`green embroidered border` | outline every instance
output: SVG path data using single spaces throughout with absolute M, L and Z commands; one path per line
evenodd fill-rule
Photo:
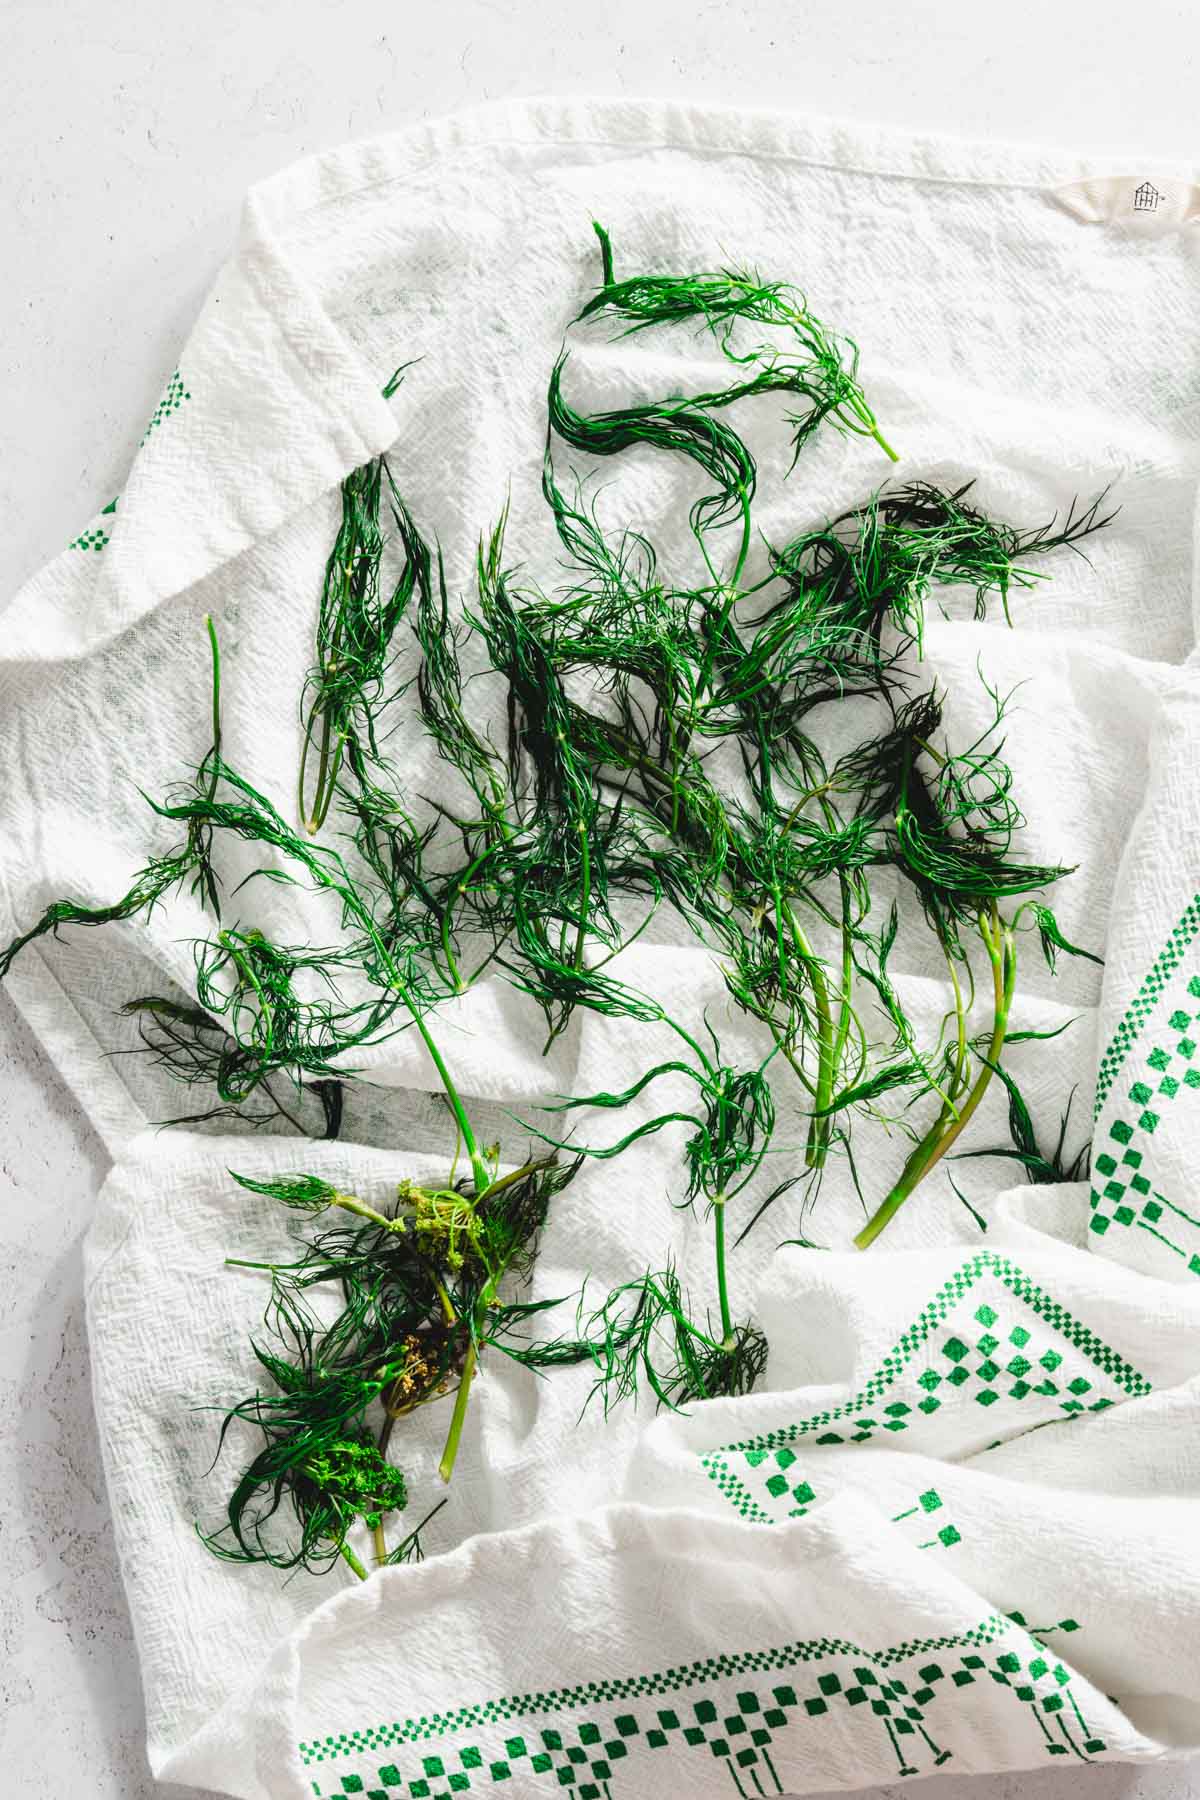
M 190 390 L 186 389 L 181 371 L 176 369 L 169 380 L 168 384 L 149 421 L 140 444 L 144 445 L 153 432 L 187 400 L 191 398 Z
M 1197 971 L 1186 983 L 1187 1004 L 1178 1005 L 1165 1022 L 1165 1030 L 1146 1056 L 1140 1076 L 1127 1091 L 1128 1108 L 1117 1109 L 1109 1121 L 1104 1148 L 1093 1157 L 1090 1232 L 1102 1238 L 1113 1225 L 1142 1229 L 1186 1264 L 1187 1272 L 1200 1277 L 1200 1219 L 1167 1197 L 1154 1184 L 1146 1159 L 1146 1145 L 1161 1123 L 1162 1109 L 1188 1090 L 1200 1091 L 1200 975 Z M 1195 1250 L 1177 1240 L 1181 1235 L 1198 1245 Z
M 661 1673 L 512 1698 L 441 1715 L 325 1737 L 297 1746 L 305 1766 L 369 1757 L 369 1774 L 350 1770 L 334 1776 L 336 1791 L 312 1782 L 314 1795 L 365 1795 L 367 1800 L 446 1800 L 523 1775 L 547 1778 L 546 1792 L 569 1786 L 573 1800 L 610 1800 L 619 1768 L 632 1751 L 705 1749 L 723 1765 L 740 1800 L 785 1789 L 770 1751 L 781 1757 L 790 1746 L 781 1734 L 837 1711 L 886 1734 L 901 1777 L 927 1772 L 950 1761 L 953 1752 L 930 1736 L 930 1705 L 988 1679 L 1007 1690 L 1039 1730 L 1046 1753 L 1089 1760 L 1109 1747 L 1087 1721 L 1071 1688 L 1072 1672 L 1045 1647 L 1047 1633 L 1081 1629 L 1072 1618 L 1038 1629 L 1016 1611 L 1006 1618 L 991 1614 L 979 1627 L 960 1635 L 911 1642 L 874 1655 L 844 1641 L 820 1639 L 767 1650 L 710 1659 Z M 724 1679 L 783 1672 L 835 1657 L 846 1659 L 851 1666 L 818 1674 L 807 1694 L 788 1683 L 692 1696 L 685 1690 Z M 377 1760 L 381 1751 L 420 1746 L 407 1766 Z M 613 1706 L 649 1696 L 674 1704 L 617 1713 Z M 525 1723 L 521 1732 L 499 1736 L 513 1720 L 545 1719 L 557 1715 L 559 1725 Z M 877 1671 L 909 1660 L 919 1662 L 906 1679 Z M 465 1729 L 479 1741 L 425 1747 Z M 1019 1636 L 996 1655 L 980 1655 L 1016 1627 Z M 1083 1741 L 1077 1744 L 1068 1722 L 1069 1707 Z M 583 1719 L 562 1716 L 583 1706 L 592 1714 Z
M 913 1640 L 873 1653 L 847 1640 L 820 1638 L 738 1653 L 726 1653 L 648 1674 L 614 1678 L 472 1704 L 443 1714 L 437 1713 L 300 1744 L 300 1754 L 305 1763 L 355 1751 L 432 1740 L 484 1725 L 641 1697 L 666 1696 L 708 1681 L 750 1673 L 781 1672 L 835 1655 L 852 1656 L 885 1668 L 912 1657 L 957 1649 L 988 1646 L 1012 1628 L 1012 1620 L 994 1613 L 965 1633 L 953 1636 Z
M 68 549 L 98 552 L 105 548 L 110 540 L 110 535 L 102 525 L 97 524 L 89 527 L 68 545 Z M 118 508 L 119 494 L 101 510 L 100 518 L 114 514 Z
M 191 399 L 190 389 L 186 389 L 181 371 L 177 369 L 172 375 L 147 425 L 138 448 L 144 446 L 154 431 L 179 409 L 184 402 Z M 68 550 L 99 552 L 106 548 L 112 535 L 100 524 L 94 522 L 67 545 Z M 120 495 L 102 509 L 100 518 L 116 512 Z
M 788 1446 L 816 1431 L 818 1443 L 869 1441 L 876 1429 L 893 1433 L 905 1432 L 943 1404 L 932 1391 L 946 1379 L 931 1366 L 917 1378 L 924 1395 L 914 1407 L 898 1401 L 883 1407 L 881 1419 L 861 1416 L 895 1385 L 916 1352 L 929 1341 L 984 1275 L 993 1276 L 1126 1393 L 1134 1397 L 1151 1392 L 1151 1383 L 1028 1277 L 1012 1260 L 996 1252 L 982 1251 L 969 1258 L 944 1284 L 877 1371 L 849 1401 L 752 1439 L 720 1447 L 699 1457 L 702 1469 L 743 1521 L 771 1526 L 805 1513 L 813 1497 L 807 1481 L 794 1487 L 791 1466 L 797 1459 Z M 1033 1367 L 1029 1332 L 1019 1325 L 1008 1333 L 1008 1347 L 991 1334 L 999 1315 L 985 1303 L 976 1309 L 973 1321 L 986 1332 L 973 1347 L 985 1360 L 973 1376 L 967 1371 L 971 1347 L 956 1336 L 938 1348 L 953 1365 L 947 1378 L 958 1394 L 974 1379 L 973 1399 L 990 1405 L 1002 1397 L 997 1379 L 1006 1374 L 1014 1377 L 1009 1398 L 1051 1401 L 1064 1417 L 1111 1407 L 1111 1397 L 1084 1398 L 1094 1391 L 1086 1378 L 1078 1377 L 1061 1389 L 1053 1377 L 1061 1369 L 1062 1354 L 1049 1348 Z M 773 1452 L 773 1461 L 759 1478 L 762 1489 L 778 1503 L 775 1513 L 767 1508 L 728 1459 L 739 1456 L 755 1471 Z M 828 1429 L 834 1422 L 851 1420 L 857 1429 L 849 1440 Z M 992 1356 L 1005 1357 L 1014 1346 L 1017 1351 L 1004 1369 Z
M 983 1275 L 993 1275 L 1132 1397 L 1150 1393 L 1152 1384 L 1115 1351 L 1050 1296 L 1005 1255 L 985 1250 L 977 1253 L 952 1274 L 857 1395 L 845 1403 L 769 1433 L 719 1447 L 718 1455 L 774 1448 L 854 1414 L 873 1404 L 896 1380 L 916 1352 Z
M 1129 1052 L 1157 1003 L 1167 982 L 1189 945 L 1200 931 L 1200 894 L 1190 901 L 1116 1030 L 1099 1064 L 1093 1117 L 1098 1118 L 1113 1083 Z

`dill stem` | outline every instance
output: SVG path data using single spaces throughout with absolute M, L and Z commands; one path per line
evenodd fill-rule
M 670 749 L 671 814 L 669 831 L 672 837 L 676 836 L 679 826 L 679 748 L 676 737 L 674 711 L 668 711 L 666 720 Z
M 530 1162 L 491 1182 L 481 1194 L 477 1195 L 475 1202 L 476 1206 L 482 1200 L 492 1198 L 495 1194 L 504 1190 L 522 1180 L 535 1171 L 539 1164 Z
M 961 987 L 952 957 L 947 952 L 946 959 L 954 993 L 957 1037 L 955 1069 L 948 1098 L 950 1109 L 957 1115 L 957 1110 L 954 1106 L 965 1082 L 965 1074 L 967 1050 L 966 1037 L 966 1016 Z
M 897 463 L 900 459 L 899 454 L 885 438 L 876 424 L 870 435 L 891 461 Z
M 450 1426 L 439 1466 L 439 1474 L 444 1483 L 449 1483 L 454 1469 L 466 1415 L 470 1391 L 477 1363 L 477 1354 L 473 1337 L 465 1355 Z
M 811 982 L 818 1023 L 818 1068 L 814 1098 L 815 1116 L 811 1119 L 805 1157 L 806 1166 L 810 1169 L 824 1167 L 829 1141 L 829 1117 L 823 1113 L 832 1099 L 835 1048 L 834 1025 L 828 985 L 819 961 L 790 905 L 784 904 L 783 909 L 795 944 Z
M 460 994 L 467 992 L 467 984 L 463 980 L 451 944 L 449 930 L 454 908 L 454 901 L 464 893 L 479 867 L 489 859 L 493 851 L 489 847 L 473 860 L 456 883 L 454 890 L 442 914 L 440 924 L 441 937 L 448 970 L 454 983 L 456 992 Z M 507 824 L 504 828 L 507 834 Z
M 321 739 L 316 787 L 311 808 L 305 806 L 305 778 L 309 751 L 317 715 L 318 701 L 310 711 L 305 728 L 305 737 L 300 764 L 298 797 L 300 816 L 305 829 L 310 836 L 315 835 L 324 822 L 332 795 L 332 781 L 326 786 L 329 767 L 332 726 L 328 707 L 321 710 Z
M 448 1324 L 452 1325 L 456 1323 L 458 1317 L 447 1290 L 439 1275 L 434 1274 L 434 1284 Z
M 772 1020 L 767 1018 L 766 1022 L 778 1050 L 783 1056 L 801 1084 L 811 1096 L 815 1093 L 814 1086 L 791 1048 Z
M 212 767 L 207 800 L 212 803 L 216 793 L 221 746 L 221 673 L 219 643 L 212 614 L 205 614 L 205 623 L 210 645 L 212 669 L 211 713 L 212 717 Z
M 353 1196 L 339 1192 L 335 1194 L 333 1203 L 340 1208 L 365 1219 L 386 1231 L 402 1234 L 406 1228 L 403 1220 L 398 1218 L 390 1219 Z
M 352 887 L 333 880 L 322 870 L 319 874 L 315 857 L 307 864 L 322 886 L 337 894 L 352 915 L 356 917 L 388 972 L 435 1067 L 470 1161 L 477 1194 L 487 1188 L 489 1177 L 456 1085 L 420 1010 L 411 995 L 407 985 L 382 939 L 369 910 L 359 898 Z
M 340 1546 L 340 1553 L 352 1571 L 362 1582 L 369 1579 L 367 1571 L 355 1553 L 344 1540 Z
M 726 1259 L 725 1219 L 726 1194 L 713 1195 L 715 1257 L 722 1336 L 721 1348 L 727 1352 L 736 1347 L 728 1297 Z
M 875 441 L 892 462 L 898 462 L 900 458 L 898 453 L 885 438 L 872 411 L 866 403 L 865 398 L 861 396 L 846 403 L 862 424 L 855 425 L 845 418 L 841 405 L 834 409 L 839 420 L 850 429 Z
M 477 1195 L 485 1191 L 488 1185 L 488 1174 L 459 1094 L 440 1052 L 422 1017 L 409 998 L 405 987 L 399 986 L 405 1002 L 439 1076 L 471 1165 Z
M 440 1478 L 448 1484 L 452 1476 L 466 1415 L 471 1387 L 478 1364 L 477 1333 L 482 1326 L 487 1309 L 493 1303 L 503 1271 L 502 1266 L 494 1271 L 474 1303 L 470 1340 L 464 1359 L 450 1425 L 439 1466 Z M 493 1181 L 476 1179 L 476 1193 L 471 1203 L 473 1211 L 483 1201 L 527 1178 L 540 1165 L 530 1162 Z M 434 1284 L 449 1325 L 458 1323 L 463 1315 L 457 1313 L 441 1278 L 435 1274 Z
M 221 930 L 217 935 L 217 944 L 227 952 L 239 974 L 252 988 L 259 1004 L 259 1022 L 266 1022 L 266 1033 L 263 1043 L 263 1050 L 269 1055 L 274 1043 L 274 1013 L 268 996 L 248 959 L 240 952 L 228 933 Z
M 443 950 L 447 968 L 457 994 L 465 993 L 465 985 L 451 944 L 449 932 L 450 910 L 448 906 L 442 913 L 440 928 Z
M 487 1187 L 489 1179 L 474 1133 L 454 1081 L 422 1014 L 381 937 L 369 910 L 357 896 L 353 888 L 330 878 L 323 870 L 318 871 L 315 856 L 308 865 L 320 885 L 337 894 L 365 931 L 375 951 L 388 971 L 393 986 L 399 994 L 428 1053 L 440 1080 L 470 1162 L 477 1195 Z
M 462 1148 L 461 1130 L 456 1123 L 456 1140 L 447 1183 L 448 1188 L 453 1186 L 459 1158 Z
M 748 556 L 751 538 L 751 512 L 747 495 L 741 493 L 742 529 L 739 551 L 729 578 L 725 583 L 726 591 L 725 601 L 710 639 L 698 677 L 694 697 L 698 702 L 708 684 L 718 647 L 734 605 L 741 596 L 739 585 Z
M 842 906 L 841 940 L 842 954 L 841 989 L 838 1026 L 832 1057 L 832 1071 L 834 1075 L 841 1066 L 854 1015 L 851 997 L 853 977 L 853 941 L 850 923 L 850 891 L 845 875 L 838 875 Z
M 1005 1040 L 1015 980 L 1015 949 L 1011 928 L 1001 921 L 997 904 L 993 900 L 990 919 L 980 916 L 980 933 L 992 964 L 994 987 L 994 1019 L 988 1053 L 983 1066 L 956 1117 L 951 1119 L 944 1104 L 937 1122 L 914 1149 L 897 1184 L 853 1241 L 863 1251 L 878 1237 L 910 1194 L 949 1150 L 972 1117 L 988 1089 Z
M 474 1328 L 464 1360 L 450 1425 L 439 1466 L 439 1476 L 448 1484 L 453 1473 L 468 1406 L 470 1392 L 478 1362 Z M 529 1163 L 490 1183 L 485 1179 L 481 1186 L 478 1180 L 474 1206 L 527 1177 L 537 1165 Z M 493 1298 L 498 1275 L 490 1281 L 476 1302 L 474 1326 L 478 1326 L 487 1307 Z M 449 1324 L 455 1324 L 459 1317 L 440 1278 L 435 1275 L 435 1286 Z
M 580 910 L 573 959 L 573 965 L 576 970 L 582 970 L 590 899 L 591 878 L 590 873 L 590 853 L 586 826 L 581 822 L 578 828 L 581 848 L 581 893 Z

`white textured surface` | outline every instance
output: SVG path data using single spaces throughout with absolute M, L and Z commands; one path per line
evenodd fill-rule
M 1151 2 L 1097 30 L 1095 11 L 1076 4 L 949 8 L 919 0 L 895 11 L 883 0 L 807 8 L 793 0 L 643 5 L 623 0 L 572 18 L 547 0 L 446 5 L 418 12 L 369 0 L 212 0 L 203 8 L 164 8 L 144 0 L 7 0 L 4 13 L 8 76 L 0 136 L 0 261 L 9 274 L 0 297 L 4 406 L 0 411 L 0 497 L 7 530 L 0 589 L 5 596 L 115 492 L 201 294 L 231 239 L 245 185 L 298 155 L 476 100 L 529 91 L 664 93 L 796 107 L 942 129 L 1172 154 L 1190 152 L 1197 31 L 1188 8 Z M 89 1800 L 149 1800 L 159 1792 L 144 1770 L 136 1664 L 114 1566 L 89 1398 L 78 1251 L 105 1160 L 101 1148 L 0 996 L 0 1239 L 7 1276 L 0 1337 L 0 1791 L 16 1800 L 86 1794 Z M 973 1783 L 938 1780 L 929 1800 L 1072 1800 L 1197 1800 L 1200 1778 L 1181 1769 L 1056 1771 Z

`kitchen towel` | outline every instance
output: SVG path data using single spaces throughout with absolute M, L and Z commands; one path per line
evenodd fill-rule
M 1107 488 L 1120 513 L 1080 558 L 1062 551 L 1005 623 L 976 621 L 953 596 L 927 619 L 923 658 L 966 729 L 990 723 L 976 669 L 1012 701 L 1007 752 L 1028 818 L 1018 848 L 1037 861 L 1076 865 L 1055 904 L 1066 935 L 1105 957 L 1020 974 L 1021 1024 L 1063 1035 L 1012 1052 L 1035 1121 L 1092 1140 L 1085 1180 L 1015 1187 L 1013 1163 L 977 1162 L 930 1178 L 868 1254 L 848 1248 L 862 1211 L 844 1174 L 831 1178 L 811 1221 L 771 1219 L 738 1252 L 771 1355 L 757 1392 L 668 1414 L 588 1405 L 588 1368 L 542 1378 L 497 1357 L 482 1370 L 448 1504 L 428 1529 L 425 1561 L 355 1581 L 216 1561 L 195 1532 L 218 1523 L 229 1470 L 213 1460 L 220 1411 L 256 1384 L 249 1337 L 262 1323 L 263 1283 L 224 1261 L 287 1254 L 286 1221 L 226 1171 L 263 1179 L 298 1166 L 294 1137 L 220 1121 L 161 1130 L 180 1098 L 119 1007 L 139 992 L 192 994 L 203 911 L 185 891 L 140 920 L 31 945 L 5 984 L 92 1117 L 113 1158 L 86 1249 L 89 1336 L 110 1499 L 146 1686 L 150 1762 L 159 1776 L 254 1799 L 357 1794 L 398 1799 L 798 1794 L 925 1774 L 1181 1755 L 1200 1747 L 1200 1571 L 1194 1551 L 1200 1472 L 1200 893 L 1200 668 L 1195 657 L 1200 278 L 1191 199 L 1197 171 L 752 112 L 653 103 L 545 101 L 493 106 L 316 157 L 251 191 L 237 248 L 206 301 L 120 492 L 5 609 L 0 642 L 0 942 L 65 892 L 96 905 L 117 895 L 173 830 L 145 806 L 199 763 L 208 745 L 206 615 L 222 637 L 224 754 L 283 808 L 292 803 L 321 578 L 348 473 L 384 451 L 410 511 L 438 535 L 455 604 L 470 596 L 477 540 L 502 512 L 531 577 L 553 586 L 559 555 L 540 490 L 547 379 L 568 320 L 597 285 L 596 218 L 629 269 L 671 272 L 747 264 L 803 288 L 815 313 L 860 344 L 862 383 L 908 478 L 962 486 L 993 514 L 1028 524 Z M 587 1169 L 552 1213 L 538 1251 L 534 1299 L 612 1285 L 668 1253 L 695 1292 L 707 1284 L 707 1228 L 669 1204 L 679 1149 L 663 1135 L 621 1164 L 624 1204 L 614 1209 Z M 536 1019 L 497 975 L 462 998 L 450 1021 L 462 1090 L 506 1127 L 550 1092 L 589 1093 L 669 1052 L 589 1013 L 542 1055 Z M 302 1165 L 371 1200 L 444 1165 L 444 1118 L 421 1046 L 404 1033 L 364 1053 L 340 1140 L 303 1145 Z M 771 520 L 801 528 L 858 503 L 893 473 L 872 440 L 819 435 L 786 483 L 787 443 L 762 420 L 755 441 Z M 588 341 L 572 366 L 592 406 L 684 390 L 720 360 L 712 345 L 679 338 Z M 625 968 L 751 1055 L 711 956 L 667 937 L 628 950 Z M 687 472 L 633 459 L 607 498 L 664 543 L 691 502 Z M 412 1518 L 432 1506 L 449 1397 L 404 1423 Z M 936 967 L 902 969 L 912 1013 L 935 1028 L 946 1002 Z M 296 895 L 258 882 L 242 923 L 295 929 Z M 427 746 L 399 731 L 388 752 L 416 792 L 437 779 Z M 880 1139 L 858 1172 L 879 1193 L 895 1178 L 896 1144 Z M 1004 1140 L 1005 1099 L 993 1091 L 978 1118 L 979 1143 Z

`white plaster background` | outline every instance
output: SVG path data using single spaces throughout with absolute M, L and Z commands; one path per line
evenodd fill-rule
M 436 6 L 393 0 L 0 0 L 0 603 L 121 487 L 129 461 L 204 291 L 231 243 L 245 186 L 301 155 L 485 99 L 535 92 L 659 94 L 802 109 L 953 132 L 1194 157 L 1200 18 L 1192 5 L 1149 0 L 1121 9 L 1073 0 L 819 0 L 443 0 Z M 0 991 L 0 1797 L 12 1800 L 189 1800 L 184 1790 L 155 1785 L 145 1768 L 137 1665 L 114 1560 L 92 1416 L 80 1287 L 80 1246 L 106 1162 L 101 1147 Z M 1200 1770 L 1064 1769 L 993 1779 L 936 1778 L 922 1792 L 940 1800 L 1200 1800 Z

